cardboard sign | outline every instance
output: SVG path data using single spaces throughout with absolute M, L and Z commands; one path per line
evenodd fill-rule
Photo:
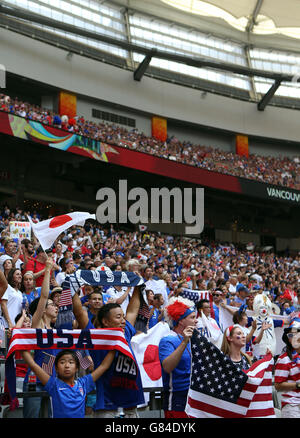
M 10 228 L 10 232 L 11 238 L 16 239 L 23 239 L 28 238 L 26 239 L 31 239 L 31 226 L 29 222 L 13 221 L 12 220 L 9 224 Z

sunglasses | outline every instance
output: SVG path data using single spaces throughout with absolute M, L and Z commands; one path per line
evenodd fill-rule
M 223 295 L 221 294 L 212 294 L 213 297 L 220 297 Z

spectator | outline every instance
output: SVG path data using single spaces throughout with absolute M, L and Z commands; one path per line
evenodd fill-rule
M 36 257 L 32 260 L 28 261 L 25 272 L 29 271 L 33 272 L 35 281 L 36 281 L 36 286 L 38 287 L 42 286 L 44 275 L 46 268 L 47 255 L 44 251 L 40 245 L 36 251 Z M 53 266 L 54 271 L 55 269 L 59 270 L 59 268 L 55 263 Z M 51 253 L 51 250 L 46 252 Z
M 88 296 L 87 306 L 88 308 L 88 318 L 92 323 L 94 319 L 98 314 L 99 309 L 103 306 L 103 300 L 102 293 L 100 289 L 94 286 L 94 290 Z
M 217 289 L 212 292 L 213 302 L 214 319 L 215 319 L 219 327 L 220 327 L 219 315 L 219 311 L 220 305 L 223 299 L 223 292 L 219 289 Z
M 149 320 L 151 315 L 151 306 L 153 305 L 153 301 L 154 295 L 153 291 L 149 289 L 145 289 L 144 296 L 140 298 L 140 308 L 139 308 L 135 323 L 135 327 L 137 334 L 142 333 L 146 333 L 149 324 Z
M 22 281 L 22 274 L 20 269 L 14 268 L 9 271 L 7 278 L 7 289 L 2 297 L 1 306 L 2 312 L 6 323 L 6 327 L 10 328 L 14 327 L 15 323 L 15 319 L 18 314 L 22 312 L 22 307 L 24 300 L 27 301 L 20 290 Z
M 85 412 L 85 401 L 87 394 L 95 388 L 94 383 L 110 366 L 114 357 L 115 351 L 109 352 L 100 365 L 90 374 L 76 379 L 76 375 L 80 367 L 79 360 L 75 352 L 71 350 L 62 350 L 56 355 L 55 362 L 56 376 L 49 376 L 33 359 L 29 351 L 23 351 L 23 357 L 25 361 L 36 374 L 44 388 L 51 396 L 53 409 L 53 418 L 84 418 Z
M 11 258 L 7 258 L 3 263 L 3 271 L 6 278 L 8 274 L 11 269 L 15 268 L 15 266 Z
M 45 262 L 44 277 L 40 297 L 36 299 L 30 304 L 29 309 L 32 319 L 32 328 L 51 329 L 57 318 L 58 312 L 58 308 L 49 297 L 50 281 L 51 272 L 54 266 L 53 260 L 50 256 Z M 23 414 L 24 418 L 39 418 L 41 405 L 41 397 L 24 398 Z M 40 366 L 48 361 L 48 356 L 56 356 L 59 350 L 53 349 L 43 349 L 39 350 L 35 350 L 34 357 L 34 361 Z M 24 379 L 24 392 L 28 392 L 28 376 L 30 372 L 30 367 Z M 37 377 L 36 391 L 43 391 L 44 387 L 43 383 Z M 52 415 L 51 407 L 49 407 L 49 417 L 53 416 Z M 53 374 L 55 371 L 53 368 Z
M 275 365 L 275 386 L 276 390 L 282 392 L 281 399 L 281 418 L 300 418 L 300 373 L 299 364 L 300 344 L 299 340 L 300 324 L 300 318 L 294 318 L 291 322 L 288 328 L 284 328 L 284 332 L 282 339 L 286 345 L 286 350 L 279 357 Z
M 22 262 L 23 262 L 22 267 L 22 271 L 25 272 L 26 270 L 27 265 L 28 261 L 34 261 L 34 247 L 32 243 L 29 239 L 23 239 L 21 242 L 21 253 L 19 257 Z
M 7 239 L 4 244 L 4 250 L 5 250 L 4 254 L 0 256 L 0 268 L 3 272 L 3 264 L 5 260 L 10 259 L 12 260 L 13 264 L 15 267 L 20 269 L 22 263 L 19 259 L 20 253 L 20 247 L 17 251 L 16 247 L 16 243 L 15 241 L 11 239 Z
M 238 306 L 247 304 L 246 303 L 246 299 L 249 293 L 249 289 L 245 286 L 242 284 L 238 286 L 237 287 L 237 293 L 234 300 L 233 305 Z
M 120 286 L 112 286 L 106 290 L 106 294 L 116 302 L 116 303 L 120 305 L 124 313 L 125 315 L 126 313 L 127 307 L 129 303 L 130 297 L 129 292 L 130 294 L 131 288 L 132 287 Z M 113 269 L 116 270 L 118 269 Z
M 168 322 L 172 331 L 168 336 L 162 338 L 159 344 L 159 355 L 162 368 L 162 373 L 164 392 L 163 398 L 165 418 L 186 418 L 185 409 L 190 380 L 191 364 L 191 352 L 190 339 L 196 325 L 196 313 L 192 302 L 181 297 L 172 297 L 169 302 L 164 311 L 165 320 Z
M 21 290 L 25 295 L 29 304 L 30 305 L 32 301 L 39 297 L 41 292 L 41 288 L 36 288 L 36 286 L 33 272 L 29 271 L 26 271 L 22 278 Z
M 125 418 L 134 418 L 138 417 L 136 406 L 144 404 L 144 398 L 139 370 L 134 362 L 124 363 L 123 358 L 117 355 L 110 369 L 96 382 L 96 403 L 93 408 L 95 418 L 115 418 L 118 414 L 118 407 L 124 408 Z M 76 293 L 73 297 L 73 307 L 75 316 L 81 329 L 102 327 L 103 328 L 111 327 L 122 328 L 125 332 L 125 337 L 130 348 L 130 341 L 136 332 L 134 326 L 140 304 L 140 287 L 135 287 L 134 292 L 130 300 L 125 317 L 119 304 L 113 303 L 109 303 L 103 306 L 98 313 L 93 325 L 88 319 L 87 313 L 82 308 L 81 301 Z M 92 358 L 96 367 L 102 362 L 105 351 L 91 351 Z
M 76 269 L 74 265 L 74 261 L 73 258 L 66 258 L 68 259 L 63 258 L 60 262 L 60 265 L 62 269 L 56 276 L 55 279 L 58 286 L 61 286 L 66 277 L 66 275 L 69 275 L 73 273 Z
M 202 336 L 204 336 L 211 342 L 219 348 L 221 347 L 222 337 L 222 332 L 218 325 L 216 320 L 211 317 L 211 308 L 209 300 L 205 299 L 201 299 L 196 303 L 197 315 L 197 327 L 200 332 Z
M 150 315 L 149 319 L 148 328 L 150 329 L 159 322 L 163 320 L 163 311 L 164 299 L 162 294 L 155 294 L 153 298 L 153 304 L 151 308 L 150 309 Z
M 240 371 L 248 369 L 251 365 L 251 361 L 250 357 L 243 353 L 242 350 L 246 343 L 246 337 L 242 329 L 239 325 L 234 325 L 227 328 L 224 333 L 223 338 L 222 347 L 221 345 L 221 350 L 224 354 L 228 356 Z

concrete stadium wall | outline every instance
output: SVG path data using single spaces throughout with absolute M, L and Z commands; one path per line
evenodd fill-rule
M 115 67 L 76 55 L 68 59 L 66 51 L 0 28 L 0 63 L 4 65 L 7 71 L 55 86 L 81 95 L 134 109 L 138 129 L 150 134 L 151 125 L 150 120 L 152 115 L 158 115 L 173 119 L 249 135 L 298 142 L 300 136 L 299 111 L 268 106 L 263 113 L 258 111 L 256 104 L 207 93 L 204 100 L 201 96 L 203 92 L 188 88 L 146 77 L 142 78 L 141 82 L 134 81 L 132 72 Z M 264 149 L 269 153 L 270 148 L 259 142 L 252 144 L 256 153 L 264 154 Z M 81 98 L 78 101 L 78 111 L 87 112 L 88 100 Z M 276 146 L 277 153 L 281 152 L 293 154 L 298 146 L 280 148 Z M 229 150 L 233 149 L 232 138 L 228 137 L 220 147 Z M 205 134 L 190 131 L 193 142 L 198 138 L 204 142 Z M 172 124 L 169 133 L 177 134 L 181 131 Z M 217 143 L 213 136 L 209 144 L 213 145 L 212 140 Z

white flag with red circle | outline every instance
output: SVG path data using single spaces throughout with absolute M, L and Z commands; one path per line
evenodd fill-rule
M 162 338 L 170 333 L 170 329 L 168 324 L 164 322 L 159 322 L 145 333 L 138 334 L 132 337 L 131 344 L 141 374 L 142 384 L 144 388 L 151 387 L 162 387 L 162 375 L 161 366 L 159 358 L 159 343 Z
M 39 241 L 41 246 L 45 250 L 50 248 L 53 244 L 59 235 L 67 229 L 74 225 L 78 225 L 83 226 L 86 220 L 91 219 L 96 220 L 95 214 L 91 214 L 86 212 L 73 212 L 70 213 L 54 217 L 37 223 L 33 223 L 29 216 L 28 217 L 33 232 Z

